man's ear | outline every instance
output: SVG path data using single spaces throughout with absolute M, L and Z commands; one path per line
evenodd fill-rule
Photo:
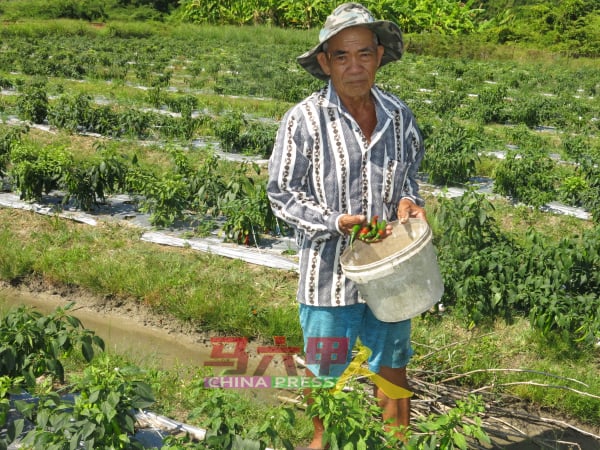
M 317 60 L 323 72 L 328 76 L 329 76 L 331 72 L 330 69 L 329 64 L 329 60 L 324 52 L 319 52 L 317 55 Z
M 379 67 L 381 66 L 381 62 L 384 54 L 385 49 L 384 49 L 383 45 L 378 45 L 377 48 L 377 57 L 379 62 L 378 63 L 377 67 Z

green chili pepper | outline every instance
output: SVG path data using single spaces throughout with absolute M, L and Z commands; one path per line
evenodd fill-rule
M 386 220 L 378 221 L 378 216 L 373 216 L 369 221 L 367 226 L 362 227 L 358 233 L 355 237 L 361 240 L 366 243 L 373 243 L 382 240 L 385 235 L 385 230 L 387 225 Z
M 361 225 L 359 224 L 353 226 L 350 236 L 350 245 L 351 249 L 353 247 L 353 243 L 357 236 L 361 228 Z

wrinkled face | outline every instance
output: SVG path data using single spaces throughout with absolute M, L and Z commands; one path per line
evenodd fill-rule
M 325 74 L 329 75 L 336 90 L 342 99 L 356 99 L 370 95 L 370 90 L 374 83 L 377 70 L 380 64 L 384 49 L 382 45 L 377 45 L 374 33 L 366 27 L 354 26 L 343 30 L 331 38 L 324 47 L 324 51 L 317 55 L 318 62 Z

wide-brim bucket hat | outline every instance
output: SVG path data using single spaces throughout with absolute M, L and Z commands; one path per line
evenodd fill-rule
M 369 10 L 359 3 L 344 3 L 336 8 L 326 20 L 324 25 L 319 34 L 319 44 L 297 58 L 298 63 L 312 75 L 322 80 L 326 80 L 330 77 L 323 72 L 317 59 L 317 54 L 321 52 L 325 42 L 344 29 L 355 26 L 363 26 L 369 28 L 377 35 L 379 42 L 384 48 L 384 52 L 380 66 L 400 59 L 404 50 L 402 33 L 398 25 L 393 22 L 385 20 L 375 20 Z

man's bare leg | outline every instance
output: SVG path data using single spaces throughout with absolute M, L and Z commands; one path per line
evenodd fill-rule
M 408 427 L 410 422 L 410 398 L 393 399 L 384 394 L 381 389 L 375 387 L 375 395 L 379 400 L 379 405 L 383 410 L 382 414 L 384 422 L 389 421 L 389 425 L 395 427 L 401 426 Z M 394 384 L 409 390 L 408 380 L 406 373 L 406 368 L 394 368 L 381 366 L 379 373 L 380 376 Z M 404 435 L 398 432 L 397 437 L 403 439 Z

